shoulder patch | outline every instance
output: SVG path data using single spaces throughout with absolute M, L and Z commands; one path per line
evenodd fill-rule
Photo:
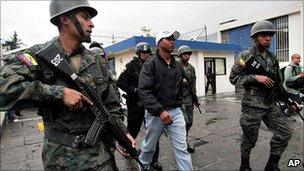
M 24 64 L 28 67 L 30 67 L 38 65 L 37 61 L 28 53 L 25 53 L 17 55 L 17 58 Z

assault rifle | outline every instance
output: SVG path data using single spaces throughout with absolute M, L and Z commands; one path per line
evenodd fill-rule
M 62 54 L 53 43 L 46 47 L 35 54 L 35 55 L 40 61 L 49 66 L 55 70 L 59 73 L 67 77 L 75 86 L 79 91 L 92 100 L 93 105 L 87 106 L 96 117 L 89 129 L 85 137 L 74 143 L 76 149 L 81 142 L 90 146 L 94 146 L 100 139 L 101 133 L 112 135 L 118 142 L 139 164 L 143 169 L 145 169 L 143 165 L 139 160 L 140 151 L 135 148 L 133 148 L 131 143 L 126 135 L 126 133 L 113 117 L 111 115 L 106 107 L 93 88 L 83 80 L 77 76 L 65 58 L 65 54 Z
M 286 91 L 282 85 L 282 82 L 279 76 L 279 74 L 273 74 L 269 72 L 267 72 L 263 66 L 252 56 L 245 61 L 246 68 L 250 70 L 255 74 L 263 75 L 268 77 L 274 81 L 274 86 L 271 88 L 266 88 L 269 93 L 270 94 L 266 97 L 267 101 L 274 99 L 278 101 L 278 100 L 282 100 L 287 106 L 287 107 L 291 109 L 299 115 L 303 121 L 304 121 L 304 120 L 303 116 L 299 113 L 302 109 L 298 104 L 298 103 L 291 99 Z

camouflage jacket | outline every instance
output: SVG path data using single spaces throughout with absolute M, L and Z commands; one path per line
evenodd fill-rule
M 42 115 L 46 128 L 73 135 L 85 134 L 88 130 L 91 124 L 95 118 L 94 114 L 89 111 L 87 107 L 77 111 L 71 111 L 63 103 L 63 91 L 64 87 L 73 88 L 72 84 L 60 74 L 58 74 L 36 59 L 38 64 L 33 68 L 28 67 L 12 56 L 8 57 L 6 65 L 1 68 L 0 75 L 1 90 L 0 91 L 0 110 L 3 110 L 21 108 L 39 107 L 39 114 Z M 125 129 L 121 121 L 123 117 L 121 111 L 121 107 L 115 94 L 114 82 L 109 79 L 105 64 L 101 57 L 89 51 L 83 46 L 77 52 L 72 54 L 65 59 L 68 61 L 76 55 L 81 55 L 81 65 L 78 72 L 75 73 L 95 89 L 114 118 L 118 120 L 122 127 Z M 53 40 L 41 45 L 36 45 L 30 48 L 28 52 L 34 54 L 47 45 L 53 43 L 62 52 L 66 54 L 58 38 L 53 39 Z
M 266 87 L 262 84 L 257 82 L 255 78 L 256 73 L 254 73 L 246 67 L 245 63 L 250 57 L 254 57 L 262 66 L 267 72 L 281 79 L 278 62 L 274 54 L 268 50 L 266 52 L 264 55 L 259 53 L 256 48 L 253 47 L 241 53 L 231 69 L 230 78 L 229 76 L 230 82 L 234 85 L 239 85 L 243 86 L 245 90 L 244 95 L 242 101 L 242 105 L 246 105 L 261 108 L 268 108 L 276 101 L 267 101 L 265 98 L 267 94 Z
M 196 79 L 195 68 L 189 63 L 188 62 L 188 66 L 184 67 L 181 65 L 184 71 L 185 76 L 186 76 L 189 81 L 189 85 L 191 86 L 186 86 L 184 85 L 182 89 L 183 104 L 184 103 L 192 103 L 193 99 L 192 100 L 192 95 L 190 89 L 191 87 L 196 94 Z

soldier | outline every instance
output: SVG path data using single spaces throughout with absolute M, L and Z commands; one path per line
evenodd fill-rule
M 212 72 L 210 66 L 207 70 L 207 74 L 206 75 L 207 79 L 207 83 L 205 84 L 207 84 L 205 88 L 205 92 L 206 96 L 209 88 L 209 85 L 211 85 L 212 90 L 212 94 L 215 94 L 215 85 L 214 74 Z
M 193 123 L 193 106 L 195 102 L 194 101 L 193 94 L 194 92 L 196 97 L 196 78 L 195 69 L 189 62 L 192 52 L 191 48 L 185 45 L 182 46 L 178 48 L 178 57 L 180 57 L 180 64 L 184 70 L 185 76 L 188 79 L 183 78 L 183 85 L 182 92 L 183 102 L 182 109 L 184 116 L 186 124 L 187 140 L 187 149 L 189 153 L 194 153 L 195 151 L 194 147 L 193 147 L 189 144 L 188 137 L 188 133 Z
M 121 98 L 120 93 L 117 86 L 117 79 L 112 71 L 112 70 L 109 69 L 108 62 L 108 56 L 105 51 L 103 47 L 102 48 L 102 43 L 99 43 L 95 41 L 93 41 L 90 45 L 89 47 L 91 52 L 96 53 L 101 56 L 103 61 L 104 61 L 106 68 L 108 72 L 109 79 L 114 82 L 113 87 L 114 85 L 115 93 L 119 101 L 120 104 L 122 102 Z
M 236 84 L 243 85 L 244 91 L 242 102 L 242 114 L 240 119 L 240 123 L 243 133 L 241 141 L 241 163 L 240 170 L 251 170 L 250 165 L 250 154 L 258 138 L 258 131 L 262 120 L 273 134 L 270 144 L 270 155 L 265 170 L 270 171 L 276 171 L 280 170 L 278 164 L 281 156 L 288 144 L 288 142 L 291 136 L 291 129 L 286 125 L 286 121 L 279 107 L 276 103 L 276 99 L 271 99 L 267 98 L 269 93 L 269 88 L 273 88 L 275 83 L 272 79 L 266 76 L 253 73 L 253 70 L 249 69 L 245 62 L 251 58 L 253 58 L 257 61 L 264 67 L 266 71 L 280 78 L 279 64 L 274 54 L 269 49 L 273 36 L 276 32 L 271 22 L 263 20 L 255 23 L 251 30 L 251 37 L 254 43 L 253 47 L 241 53 L 231 70 L 230 77 L 230 82 L 235 85 Z
M 142 67 L 143 63 L 151 56 L 151 48 L 149 44 L 145 42 L 141 42 L 136 45 L 135 50 L 135 54 L 136 54 L 130 62 L 126 64 L 125 69 L 121 74 L 118 79 L 117 84 L 120 89 L 127 93 L 126 100 L 127 107 L 128 111 L 128 115 L 127 120 L 128 121 L 127 128 L 129 132 L 135 140 L 139 132 L 144 118 L 145 110 L 143 105 L 138 95 L 138 87 L 139 77 Z M 158 170 L 162 170 L 162 166 L 158 162 L 159 147 L 159 143 L 157 143 L 156 150 L 151 165 L 154 169 Z
M 103 58 L 107 57 L 106 56 L 106 54 L 104 48 L 102 47 L 102 43 L 99 43 L 95 41 L 93 41 L 90 45 L 89 47 L 92 52 L 99 53 L 99 55 Z
M 146 110 L 145 119 L 145 124 L 147 129 L 146 134 L 141 146 L 141 153 L 138 159 L 148 168 L 150 168 L 150 163 L 152 162 L 152 158 L 155 152 L 156 145 L 165 128 L 170 136 L 170 138 L 177 164 L 178 170 L 193 170 L 193 168 L 190 154 L 187 149 L 185 122 L 181 109 L 182 101 L 181 93 L 182 87 L 182 73 L 183 71 L 181 67 L 171 54 L 174 49 L 175 41 L 180 35 L 178 31 L 171 32 L 165 31 L 159 33 L 156 37 L 156 44 L 158 48 L 155 55 L 154 55 L 145 62 L 142 69 L 139 80 L 139 89 L 138 87 L 139 96 L 143 103 Z
M 104 141 L 108 135 L 103 135 L 95 146 L 89 146 L 83 143 L 84 137 L 95 118 L 94 114 L 88 110 L 88 105 L 93 105 L 92 101 L 77 90 L 73 89 L 69 81 L 62 76 L 54 71 L 39 59 L 35 57 L 36 52 L 52 43 L 56 46 L 61 53 L 66 54 L 66 59 L 73 68 L 78 76 L 94 87 L 114 118 L 123 126 L 121 121 L 122 115 L 119 102 L 114 94 L 113 83 L 109 81 L 104 62 L 100 60 L 100 56 L 87 50 L 81 43 L 91 41 L 90 35 L 94 26 L 91 20 L 91 18 L 97 15 L 97 11 L 89 5 L 88 0 L 68 1 L 51 0 L 50 7 L 51 23 L 58 27 L 59 32 L 59 36 L 48 42 L 46 44 L 34 46 L 24 53 L 17 56 L 21 61 L 23 56 L 27 56 L 31 59 L 31 63 L 22 62 L 13 57 L 1 70 L 0 80 L 1 84 L 0 97 L 0 110 L 35 107 L 38 106 L 45 125 L 45 134 L 42 152 L 42 159 L 45 170 L 59 170 L 63 169 L 72 170 L 117 170 L 115 163 L 113 151 L 111 151 L 111 146 L 112 142 Z M 128 133 L 127 136 L 135 147 L 135 140 Z

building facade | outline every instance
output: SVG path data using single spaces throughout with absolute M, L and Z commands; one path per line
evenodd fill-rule
M 177 50 L 180 46 L 185 45 L 189 46 L 193 51 L 191 58 L 189 62 L 195 67 L 197 79 L 196 83 L 197 95 L 201 96 L 205 95 L 206 77 L 206 71 L 209 66 L 214 74 L 215 72 L 215 85 L 216 93 L 233 92 L 235 91 L 235 87 L 230 84 L 229 79 L 229 73 L 234 61 L 234 52 L 240 50 L 239 46 L 231 44 L 225 44 L 205 42 L 193 41 L 181 40 L 177 40 L 175 44 L 175 49 L 173 53 L 178 60 L 177 54 Z M 116 73 L 116 77 L 118 77 L 124 68 L 127 63 L 133 58 L 135 51 L 135 47 L 137 43 L 142 42 L 147 42 L 152 46 L 154 53 L 156 49 L 155 38 L 153 37 L 143 37 L 135 36 L 133 37 L 118 43 L 116 43 L 105 48 L 106 52 L 111 57 L 110 64 L 113 67 L 109 67 Z
M 277 30 L 277 32 L 273 38 L 273 41 L 271 46 L 271 50 L 276 54 L 281 66 L 286 66 L 291 59 L 290 58 L 292 54 L 297 53 L 303 57 L 303 52 L 304 48 L 303 37 L 303 2 L 300 2 L 296 5 L 288 6 L 277 10 L 247 18 L 238 20 L 233 20 L 220 24 L 218 36 L 219 42 L 226 43 L 236 44 L 241 46 L 241 51 L 247 49 L 252 46 L 252 41 L 250 35 L 251 28 L 256 21 L 263 20 L 268 20 L 273 23 L 273 24 Z M 303 67 L 304 61 L 303 59 L 301 64 Z M 239 51 L 234 55 L 238 56 L 237 55 L 240 51 Z

